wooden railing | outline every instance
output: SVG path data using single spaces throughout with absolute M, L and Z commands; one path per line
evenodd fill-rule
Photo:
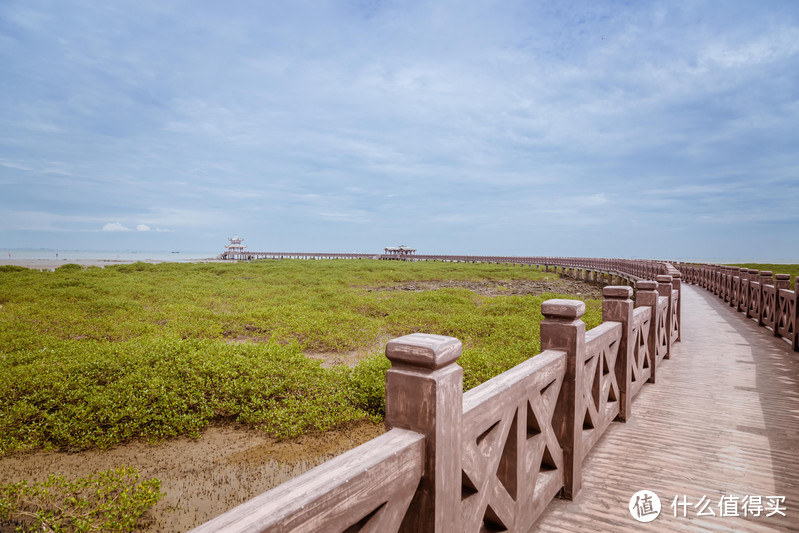
M 495 383 L 487 382 L 469 391 L 463 398 L 462 442 L 460 467 L 462 471 L 460 486 L 454 486 L 452 491 L 459 494 L 460 509 L 455 508 L 453 515 L 462 515 L 462 524 L 451 521 L 450 526 L 435 531 L 478 531 L 483 524 L 498 530 L 508 529 L 519 523 L 531 523 L 564 485 L 564 456 L 553 423 L 566 369 L 567 352 L 548 350 L 497 377 Z
M 760 271 L 752 269 L 711 264 L 679 263 L 678 267 L 686 282 L 700 286 L 717 295 L 734 309 L 744 313 L 746 317 L 754 319 L 758 324 L 771 330 L 775 336 L 785 338 L 795 351 L 799 351 L 799 305 L 799 277 L 796 277 L 795 289 L 790 291 L 790 274 L 774 274 L 770 271 Z
M 452 337 L 415 333 L 387 342 L 386 355 L 392 364 L 386 375 L 386 417 L 387 433 L 245 503 L 199 527 L 194 532 L 372 531 L 387 532 L 527 531 L 554 497 L 575 498 L 582 486 L 582 464 L 588 452 L 616 420 L 627 421 L 632 415 L 632 400 L 646 382 L 654 382 L 659 365 L 679 336 L 680 279 L 660 274 L 657 282 L 644 280 L 637 282 L 636 309 L 631 286 L 611 286 L 603 288 L 603 324 L 587 332 L 582 318 L 586 304 L 577 300 L 549 300 L 542 303 L 541 353 L 463 394 L 460 341 Z

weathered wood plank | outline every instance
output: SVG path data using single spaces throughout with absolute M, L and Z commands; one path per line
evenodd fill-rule
M 614 424 L 592 450 L 583 466 L 583 493 L 572 502 L 555 499 L 537 522 L 534 531 L 546 532 L 565 531 L 635 532 L 647 529 L 654 531 L 722 531 L 737 532 L 798 531 L 799 502 L 799 360 L 788 344 L 733 310 L 719 298 L 703 289 L 682 285 L 683 339 L 673 346 L 672 357 L 658 368 L 658 385 L 645 387 L 633 402 L 635 415 L 625 424 Z M 785 496 L 786 516 L 742 517 L 718 516 L 721 496 L 748 496 L 772 496 Z M 634 520 L 627 508 L 632 494 L 645 488 L 654 491 L 662 500 L 661 516 L 648 525 Z M 697 516 L 694 507 L 688 508 L 688 517 L 676 516 L 670 505 L 678 494 L 696 503 L 703 495 L 714 502 L 716 517 Z

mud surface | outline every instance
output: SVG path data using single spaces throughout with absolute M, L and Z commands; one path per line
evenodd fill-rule
M 325 433 L 280 442 L 253 431 L 229 426 L 212 427 L 205 431 L 200 439 L 178 438 L 156 445 L 135 442 L 103 451 L 84 451 L 79 453 L 43 452 L 16 455 L 0 459 L 0 484 L 22 480 L 43 481 L 51 474 L 59 473 L 70 479 L 86 476 L 94 472 L 127 465 L 138 468 L 143 479 L 158 477 L 166 495 L 146 516 L 150 523 L 147 532 L 183 532 L 205 522 L 231 508 L 331 458 L 378 436 L 384 432 L 383 426 L 364 422 Z
M 586 298 L 602 299 L 602 285 L 566 278 L 552 280 L 521 280 L 487 281 L 420 281 L 403 283 L 385 287 L 366 287 L 366 291 L 411 291 L 415 292 L 433 290 L 444 288 L 460 288 L 467 289 L 484 296 L 537 295 L 548 293 L 557 293 L 574 295 Z

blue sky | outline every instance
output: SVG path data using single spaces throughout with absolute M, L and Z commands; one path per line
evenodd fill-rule
M 435 253 L 799 260 L 799 4 L 795 1 L 533 2 L 407 1 L 177 2 L 137 0 L 133 2 L 1 0 L 0 21 L 0 248 L 34 247 L 99 250 L 221 250 L 228 236 L 238 232 L 252 250 L 372 252 L 401 243 Z

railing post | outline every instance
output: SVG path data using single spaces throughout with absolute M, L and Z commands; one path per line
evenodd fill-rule
M 665 296 L 668 300 L 666 325 L 668 341 L 668 348 L 665 357 L 666 359 L 670 359 L 672 341 L 671 343 L 672 320 L 672 303 L 671 292 L 673 287 L 672 284 L 672 275 L 658 275 L 657 278 L 659 296 Z
M 626 422 L 631 415 L 631 397 L 629 393 L 632 385 L 632 370 L 634 346 L 630 339 L 632 333 L 634 304 L 631 299 L 633 292 L 632 288 L 625 286 L 608 286 L 603 289 L 603 322 L 612 321 L 622 323 L 622 333 L 615 365 L 615 373 L 619 389 L 619 419 Z
M 749 269 L 749 278 L 748 301 L 747 309 L 745 310 L 746 318 L 752 318 L 753 316 L 751 308 L 753 299 L 760 298 L 760 293 L 755 294 L 755 288 L 754 284 L 758 283 L 757 287 L 760 287 L 758 282 L 759 276 L 759 271 L 755 269 Z M 759 299 L 758 301 L 758 312 L 759 310 Z
M 740 312 L 742 308 L 743 303 L 747 297 L 748 285 L 748 269 L 743 268 L 739 267 L 738 276 L 738 297 L 737 304 L 733 307 L 735 307 L 736 311 Z
M 563 496 L 568 499 L 573 499 L 579 494 L 582 484 L 582 430 L 585 407 L 582 394 L 584 384 L 583 367 L 585 363 L 585 325 L 581 318 L 585 312 L 584 301 L 555 299 L 543 302 L 541 309 L 544 319 L 540 325 L 541 351 L 549 349 L 566 351 L 566 367 L 564 379 L 553 418 L 553 425 L 563 451 L 564 471 L 564 483 Z
M 795 284 L 794 289 L 795 293 L 794 316 L 793 318 L 794 322 L 794 335 L 792 345 L 794 351 L 799 351 L 799 275 L 795 279 Z
M 774 305 L 775 305 L 773 317 L 774 319 L 774 329 L 773 333 L 775 337 L 780 337 L 779 326 L 781 318 L 780 313 L 780 307 L 779 302 L 781 290 L 786 290 L 790 288 L 790 274 L 776 274 L 774 283 L 775 289 Z
M 656 383 L 657 364 L 658 363 L 657 350 L 657 306 L 658 299 L 657 282 L 648 280 L 639 280 L 636 284 L 636 298 L 635 303 L 636 307 L 649 306 L 651 310 L 650 328 L 648 338 L 648 350 L 650 355 L 651 373 L 650 377 L 648 381 L 652 383 Z
M 672 274 L 672 288 L 678 292 L 676 318 L 677 316 L 677 341 L 681 341 L 681 301 L 682 297 L 681 290 L 681 275 L 678 271 Z
M 708 265 L 708 290 L 711 294 L 715 294 L 715 286 L 716 274 L 715 265 Z
M 732 285 L 733 275 L 732 273 L 733 267 L 724 267 L 724 293 L 723 302 L 727 303 L 731 301 L 732 293 Z
M 740 268 L 739 273 L 740 278 L 739 285 L 739 298 L 737 307 L 737 311 L 746 313 L 748 307 L 749 295 L 749 270 L 745 268 Z
M 769 313 L 763 312 L 766 304 L 766 296 L 765 285 L 773 285 L 773 271 L 761 271 L 759 276 L 760 288 L 760 304 L 759 306 L 760 312 L 758 316 L 758 325 L 763 327 L 765 323 L 763 319 L 764 315 L 774 317 L 774 309 L 773 307 L 769 309 Z
M 425 435 L 425 470 L 400 531 L 415 532 L 429 532 L 460 531 L 462 428 L 463 370 L 456 362 L 462 352 L 462 344 L 456 338 L 417 333 L 390 340 L 386 346 L 386 355 L 393 365 L 386 373 L 386 412 L 385 423 L 388 428 L 404 428 Z
M 737 308 L 739 298 L 740 298 L 740 267 L 732 267 L 732 271 L 731 292 L 729 303 L 730 307 Z

